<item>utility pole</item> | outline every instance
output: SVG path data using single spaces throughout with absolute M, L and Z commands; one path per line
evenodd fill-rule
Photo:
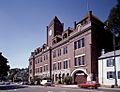
M 115 39 L 115 35 L 113 33 L 113 44 L 114 56 L 114 73 L 115 77 L 114 75 L 115 81 L 115 86 L 113 87 L 118 87 L 117 80 L 117 76 L 116 72 L 117 74 L 116 69 L 116 57 L 115 59 L 116 55 L 116 46 Z

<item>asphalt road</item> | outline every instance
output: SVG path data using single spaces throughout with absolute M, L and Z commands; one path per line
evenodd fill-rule
M 27 88 L 24 88 L 15 89 L 7 90 L 0 90 L 0 92 L 120 92 L 120 90 L 114 89 L 107 89 L 109 88 L 103 89 L 88 89 L 74 88 L 65 88 L 55 87 L 51 87 L 37 86 L 31 86 Z

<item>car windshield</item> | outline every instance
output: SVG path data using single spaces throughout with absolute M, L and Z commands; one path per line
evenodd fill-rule
M 86 82 L 86 84 L 95 84 L 97 82 L 93 81 L 90 81 Z
M 51 82 L 51 80 L 47 80 L 47 82 Z

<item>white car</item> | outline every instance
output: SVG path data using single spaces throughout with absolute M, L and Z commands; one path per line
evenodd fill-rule
M 41 85 L 48 86 L 52 86 L 52 81 L 50 80 L 42 80 L 41 83 Z

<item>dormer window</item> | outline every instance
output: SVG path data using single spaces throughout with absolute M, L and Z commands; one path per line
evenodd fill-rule
M 63 36 L 63 39 L 67 38 L 67 34 L 66 32 Z
M 79 31 L 81 31 L 81 24 L 78 24 L 77 29 Z
M 56 40 L 53 40 L 52 45 L 56 44 Z
M 82 26 L 87 25 L 85 24 L 89 24 L 88 23 L 87 19 L 84 19 L 81 23 Z

